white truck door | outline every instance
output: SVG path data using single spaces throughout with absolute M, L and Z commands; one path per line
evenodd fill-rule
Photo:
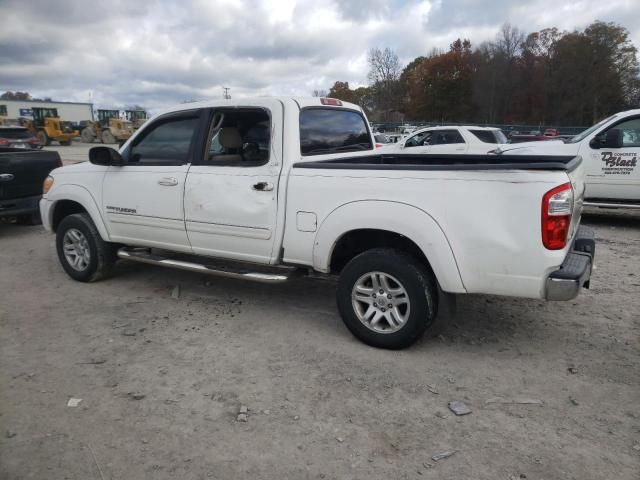
M 149 124 L 136 136 L 122 154 L 125 166 L 110 166 L 104 178 L 102 208 L 112 240 L 134 245 L 153 246 L 186 252 L 191 251 L 184 224 L 183 197 L 186 175 L 196 144 L 203 110 L 193 110 L 160 117 Z
M 585 140 L 581 146 L 580 152 L 585 160 L 586 177 L 587 187 L 586 194 L 587 198 L 630 200 L 640 200 L 640 138 L 640 115 L 629 117 L 599 132 L 589 141 Z M 616 148 L 605 146 L 598 148 L 598 144 L 604 144 L 608 132 L 615 129 L 622 132 L 622 147 Z
M 265 99 L 244 107 L 216 108 L 210 112 L 210 119 L 204 156 L 190 167 L 186 181 L 184 209 L 187 233 L 194 253 L 224 258 L 269 264 L 277 253 L 273 251 L 275 239 L 278 207 L 278 186 L 282 163 L 282 139 L 283 107 L 281 101 Z

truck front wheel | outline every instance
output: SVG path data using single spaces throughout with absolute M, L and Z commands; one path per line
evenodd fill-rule
M 60 223 L 56 231 L 56 246 L 59 259 L 64 269 L 69 276 L 78 281 L 87 282 L 97 281 L 107 275 L 115 263 L 117 257 L 115 245 L 104 241 L 101 237 L 89 215 L 84 212 L 67 216 Z
M 417 259 L 400 251 L 380 248 L 367 251 L 353 258 L 344 268 L 339 279 L 337 293 L 337 304 L 344 323 L 354 336 L 370 346 L 389 349 L 401 349 L 409 346 L 419 339 L 436 318 L 438 305 L 437 288 L 430 272 Z

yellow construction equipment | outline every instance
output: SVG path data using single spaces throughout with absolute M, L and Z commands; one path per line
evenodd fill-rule
M 87 143 L 91 143 L 96 139 L 103 143 L 108 144 L 116 143 L 123 144 L 132 134 L 134 129 L 130 121 L 120 118 L 120 110 L 97 110 L 98 121 L 89 121 L 87 125 L 82 131 L 81 136 L 83 142 Z
M 147 119 L 147 112 L 144 110 L 125 110 L 125 118 L 132 123 L 133 129 L 135 131 L 141 127 L 145 123 Z
M 25 119 L 23 125 L 27 128 L 37 137 L 42 146 L 50 145 L 52 141 L 57 141 L 62 145 L 70 145 L 73 138 L 78 136 L 79 132 L 72 129 L 70 122 L 63 121 L 59 116 L 56 108 L 49 108 L 31 107 L 33 119 Z

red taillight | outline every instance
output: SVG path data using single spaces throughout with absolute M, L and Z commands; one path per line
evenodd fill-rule
M 375 148 L 379 148 L 383 146 L 383 144 L 377 143 L 375 144 Z
M 40 143 L 39 142 L 37 138 L 36 137 L 32 137 L 29 139 L 29 143 L 36 145 Z
M 0 138 L 0 145 L 8 145 L 9 143 L 10 142 L 6 139 L 2 138 Z
M 342 102 L 340 100 L 332 98 L 320 98 L 321 104 L 324 105 L 338 106 L 342 106 Z
M 543 245 L 550 250 L 558 250 L 566 247 L 571 222 L 571 218 L 573 207 L 573 192 L 570 182 L 551 189 L 543 196 L 541 216 L 542 236 Z

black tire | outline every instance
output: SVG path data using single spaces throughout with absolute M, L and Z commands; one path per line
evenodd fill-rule
M 60 223 L 56 231 L 56 246 L 59 259 L 64 269 L 69 276 L 75 280 L 83 282 L 91 282 L 99 280 L 108 275 L 117 259 L 117 246 L 102 239 L 89 215 L 84 213 L 70 215 L 64 218 Z M 73 267 L 65 255 L 64 250 L 65 235 L 72 230 L 79 231 L 86 240 L 86 248 L 88 246 L 89 258 L 85 268 L 77 269 Z
M 18 224 L 25 225 L 38 225 L 42 223 L 40 214 L 39 212 L 35 212 L 31 214 L 26 214 L 17 216 L 16 220 Z
M 51 142 L 50 138 L 44 130 L 38 130 L 36 136 L 41 146 L 49 146 Z
M 70 146 L 72 144 L 72 140 L 68 140 L 66 141 L 59 141 L 60 145 L 63 146 Z
M 116 139 L 109 129 L 106 129 L 102 131 L 101 137 L 102 143 L 107 144 L 112 144 L 116 143 Z
M 425 331 L 436 319 L 438 307 L 438 292 L 434 278 L 427 268 L 415 258 L 398 250 L 381 248 L 369 250 L 353 258 L 344 268 L 338 281 L 337 296 L 338 309 L 346 326 L 356 338 L 373 347 L 389 349 L 401 349 L 410 346 L 423 335 Z M 401 326 L 387 332 L 374 331 L 373 326 L 367 326 L 360 320 L 352 299 L 352 293 L 358 281 L 371 272 L 380 272 L 396 280 L 406 293 L 410 307 L 405 310 L 406 318 Z M 380 310 L 381 306 L 372 300 L 376 309 Z

